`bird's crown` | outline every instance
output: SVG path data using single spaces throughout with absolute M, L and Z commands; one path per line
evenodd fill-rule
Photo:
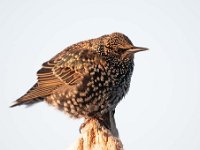
M 121 51 L 119 50 L 124 50 L 129 49 L 133 47 L 133 45 L 129 38 L 125 35 L 121 33 L 117 32 L 115 32 L 108 35 L 105 35 L 101 37 L 104 45 L 105 45 L 105 47 L 115 51 L 116 52 L 120 51 L 119 52 Z

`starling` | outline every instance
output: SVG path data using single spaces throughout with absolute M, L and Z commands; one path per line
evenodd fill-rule
M 111 34 L 102 36 L 98 38 L 84 41 L 72 45 L 66 48 L 51 59 L 43 64 L 41 69 L 37 73 L 38 81 L 27 93 L 18 99 L 12 107 L 23 104 L 27 105 L 31 105 L 41 101 L 45 101 L 49 104 L 68 114 L 72 117 L 77 118 L 101 117 L 101 116 L 109 111 L 113 111 L 119 102 L 125 95 L 128 91 L 134 66 L 134 54 L 137 52 L 147 50 L 147 48 L 134 46 L 128 37 L 124 34 L 115 32 Z

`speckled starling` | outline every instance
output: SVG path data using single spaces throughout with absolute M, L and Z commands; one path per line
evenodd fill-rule
M 114 110 L 117 105 L 127 92 L 129 88 L 134 65 L 133 59 L 136 52 L 147 50 L 147 48 L 139 47 L 134 46 L 127 36 L 121 33 L 115 33 L 117 32 L 111 34 L 102 36 L 98 38 L 80 42 L 66 48 L 50 60 L 44 63 L 41 69 L 37 73 L 38 81 L 25 95 L 18 99 L 12 107 L 23 104 L 31 105 L 40 101 L 45 101 L 49 104 L 54 106 L 68 114 L 72 117 L 76 118 L 85 117 L 83 118 L 94 117 L 99 117 L 109 111 Z

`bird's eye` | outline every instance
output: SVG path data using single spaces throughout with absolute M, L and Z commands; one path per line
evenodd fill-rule
M 126 49 L 120 48 L 118 48 L 118 52 L 122 53 L 125 52 Z

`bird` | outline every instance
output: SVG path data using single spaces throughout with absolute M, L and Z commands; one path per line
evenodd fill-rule
M 50 105 L 53 106 L 67 114 L 73 118 L 81 118 L 100 117 L 110 111 L 114 111 L 119 102 L 120 102 L 127 93 L 129 89 L 132 75 L 134 68 L 134 55 L 138 52 L 148 50 L 148 48 L 134 46 L 130 39 L 125 34 L 117 32 L 104 35 L 94 39 L 91 39 L 79 42 L 68 47 L 63 50 L 48 61 L 43 64 L 41 69 L 37 73 L 37 81 L 31 89 L 29 89 L 27 93 L 15 101 L 15 102 L 11 107 L 22 105 L 30 106 L 39 102 L 46 102 Z

